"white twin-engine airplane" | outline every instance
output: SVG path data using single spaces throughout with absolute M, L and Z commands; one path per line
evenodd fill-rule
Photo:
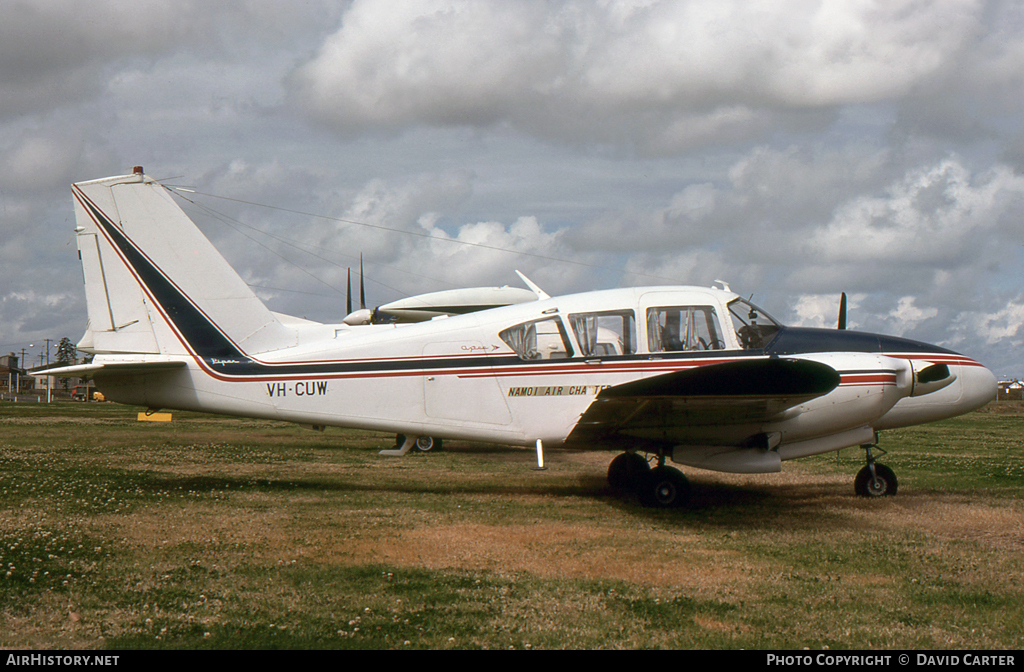
M 994 374 L 972 359 L 940 347 L 904 339 L 849 331 L 785 327 L 745 299 L 725 289 L 673 286 L 614 289 L 550 298 L 531 283 L 536 300 L 411 323 L 324 324 L 270 312 L 173 200 L 168 190 L 136 167 L 135 174 L 73 184 L 79 251 L 84 271 L 89 323 L 78 349 L 96 354 L 91 363 L 51 371 L 55 375 L 91 376 L 109 400 L 156 409 L 180 409 L 288 421 L 316 427 L 339 426 L 397 433 L 399 444 L 391 455 L 438 445 L 439 437 L 536 447 L 543 467 L 542 446 L 620 451 L 607 470 L 611 485 L 635 493 L 649 506 L 681 505 L 690 493 L 687 478 L 666 460 L 698 468 L 741 473 L 778 472 L 783 461 L 859 445 L 866 449 L 867 464 L 856 477 L 855 490 L 864 497 L 895 494 L 897 478 L 873 456 L 878 431 L 949 418 L 983 406 L 996 396 Z

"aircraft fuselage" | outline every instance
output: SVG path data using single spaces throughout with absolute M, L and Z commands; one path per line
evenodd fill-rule
M 781 461 L 869 441 L 875 431 L 949 418 L 986 404 L 993 396 L 994 376 L 974 360 L 939 347 L 901 339 L 844 331 L 783 328 L 764 347 L 743 349 L 735 330 L 722 326 L 716 350 L 648 352 L 645 319 L 635 319 L 635 352 L 584 356 L 567 319 L 571 315 L 633 311 L 633 316 L 645 316 L 650 308 L 699 306 L 714 309 L 721 323 L 729 319 L 728 302 L 736 297 L 720 290 L 664 287 L 612 290 L 562 297 L 417 324 L 360 326 L 318 325 L 299 329 L 298 346 L 251 356 L 238 352 L 215 356 L 183 355 L 184 368 L 132 375 L 97 375 L 97 385 L 112 400 L 156 408 L 194 410 L 305 423 L 523 445 L 566 443 L 579 419 L 604 389 L 656 375 L 731 362 L 782 357 L 820 362 L 840 372 L 840 383 L 832 392 L 787 409 L 775 420 L 723 425 L 714 417 L 704 423 L 699 407 L 689 418 L 681 407 L 672 422 L 627 428 L 606 446 L 617 449 L 630 439 L 676 446 L 676 455 L 735 446 L 754 434 L 772 435 Z M 569 343 L 554 358 L 522 359 L 499 335 L 506 328 L 540 319 L 551 322 Z M 947 386 L 921 396 L 910 396 L 914 363 L 946 364 L 953 380 Z M 182 330 L 172 336 L 185 343 L 204 340 Z M 125 358 L 100 355 L 95 361 L 119 361 Z

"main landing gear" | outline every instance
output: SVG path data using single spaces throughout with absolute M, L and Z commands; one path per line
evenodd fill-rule
M 659 453 L 656 467 L 652 468 L 646 458 L 634 452 L 626 452 L 613 459 L 608 470 L 608 480 L 611 487 L 617 490 L 636 494 L 645 506 L 659 508 L 673 508 L 682 506 L 688 501 L 690 494 L 690 485 L 684 474 L 678 469 L 664 465 L 665 457 L 663 453 Z
M 379 451 L 381 455 L 398 457 L 403 456 L 411 450 L 421 453 L 425 453 L 438 452 L 442 450 L 443 443 L 442 439 L 436 437 L 424 436 L 409 437 L 399 433 L 396 437 L 396 444 L 390 449 Z
M 880 449 L 876 444 L 867 444 L 860 446 L 865 449 L 867 465 L 860 470 L 855 479 L 854 485 L 856 494 L 862 497 L 872 497 L 891 496 L 896 494 L 898 486 L 898 481 L 893 471 L 884 465 L 876 463 L 876 456 L 872 453 L 872 449 L 878 449 L 883 456 L 886 452 Z
M 428 436 L 420 436 L 416 438 L 413 448 L 417 451 L 422 453 L 437 452 L 441 451 L 443 442 L 442 439 Z M 396 439 L 396 443 L 400 443 L 398 439 L 405 439 L 400 434 Z

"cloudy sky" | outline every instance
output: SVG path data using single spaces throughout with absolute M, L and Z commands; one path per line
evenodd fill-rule
M 346 268 L 366 257 L 367 300 L 375 305 L 416 293 L 467 286 L 517 284 L 519 268 L 551 294 L 630 285 L 728 283 L 787 324 L 833 326 L 842 290 L 850 295 L 850 326 L 944 345 L 980 359 L 1002 377 L 1024 377 L 1024 8 L 1012 1 L 563 1 L 456 0 L 321 2 L 157 0 L 108 1 L 0 0 L 0 352 L 27 350 L 37 360 L 42 338 L 81 337 L 86 319 L 69 184 L 144 167 L 150 176 L 193 189 L 183 207 L 272 309 L 328 322 L 343 317 Z

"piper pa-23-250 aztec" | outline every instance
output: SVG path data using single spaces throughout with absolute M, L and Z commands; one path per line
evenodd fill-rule
M 972 359 L 940 347 L 904 339 L 842 330 L 785 327 L 729 289 L 670 286 L 612 289 L 551 298 L 524 277 L 532 292 L 503 288 L 454 290 L 403 300 L 397 308 L 427 306 L 416 322 L 373 323 L 369 311 L 354 312 L 340 324 L 324 324 L 269 311 L 174 201 L 169 190 L 138 169 L 133 174 L 73 184 L 78 247 L 84 273 L 89 323 L 78 349 L 96 354 L 91 363 L 50 370 L 50 375 L 91 376 L 107 399 L 157 409 L 177 409 L 289 421 L 315 427 L 338 426 L 397 433 L 398 445 L 388 455 L 437 446 L 441 437 L 535 447 L 543 467 L 543 446 L 622 451 L 611 462 L 607 475 L 612 486 L 636 493 L 646 505 L 679 506 L 689 495 L 688 480 L 666 460 L 698 468 L 739 473 L 778 472 L 783 461 L 859 445 L 866 449 L 867 464 L 856 477 L 855 490 L 863 496 L 894 495 L 898 480 L 872 454 L 878 431 L 944 419 L 979 408 L 995 398 L 994 374 Z

